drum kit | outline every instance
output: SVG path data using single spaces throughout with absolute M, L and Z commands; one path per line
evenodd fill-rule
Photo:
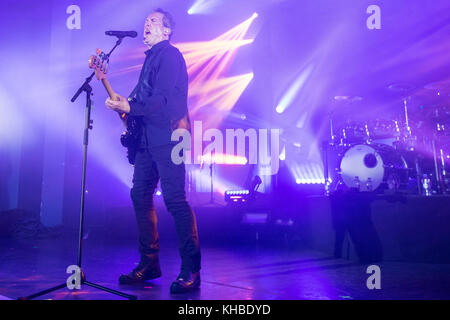
M 439 82 L 430 84 L 419 90 L 408 84 L 397 83 L 389 86 L 388 90 L 399 95 L 397 115 L 388 117 L 363 120 L 348 116 L 343 121 L 338 121 L 338 117 L 332 113 L 329 118 L 330 130 L 330 140 L 324 143 L 324 171 L 327 193 L 338 191 L 352 191 L 382 193 L 404 193 L 428 195 L 439 194 L 450 194 L 450 82 Z M 349 105 L 362 101 L 362 97 L 336 96 L 335 101 Z

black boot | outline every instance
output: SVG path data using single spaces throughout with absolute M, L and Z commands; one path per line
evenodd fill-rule
M 119 280 L 119 284 L 137 284 L 142 283 L 145 281 L 154 279 L 158 278 L 162 275 L 159 264 L 145 264 L 140 262 L 136 268 L 135 268 L 129 273 L 125 275 L 120 275 Z
M 200 287 L 200 272 L 190 273 L 192 272 L 182 272 L 177 278 L 171 285 L 170 289 L 170 293 L 174 294 L 179 293 L 184 293 L 191 292 Z

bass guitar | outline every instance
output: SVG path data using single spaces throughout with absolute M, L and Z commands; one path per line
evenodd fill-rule
M 130 164 L 134 165 L 136 153 L 141 140 L 142 130 L 141 118 L 131 116 L 124 113 L 117 113 L 125 127 L 125 131 L 121 135 L 120 139 L 121 143 L 127 150 L 127 157 Z M 103 54 L 98 48 L 97 50 L 97 55 L 92 55 L 89 60 L 89 67 L 95 71 L 96 78 L 101 81 L 109 96 L 113 100 L 119 100 L 106 77 L 107 71 L 107 66 L 101 58 Z

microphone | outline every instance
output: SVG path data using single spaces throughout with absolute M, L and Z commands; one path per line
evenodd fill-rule
M 109 36 L 115 36 L 119 38 L 129 37 L 133 38 L 137 37 L 137 32 L 135 31 L 106 31 L 105 34 Z

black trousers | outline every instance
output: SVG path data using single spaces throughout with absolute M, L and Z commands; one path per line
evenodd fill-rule
M 142 263 L 159 265 L 158 255 L 160 248 L 157 227 L 157 218 L 154 206 L 153 196 L 159 180 L 161 181 L 161 186 L 164 202 L 168 210 L 173 217 L 179 241 L 179 250 L 181 258 L 181 272 L 196 272 L 200 270 L 200 262 L 201 258 L 196 220 L 194 213 L 186 200 L 185 187 L 185 170 L 184 163 L 177 165 L 173 163 L 171 158 L 172 144 L 139 150 L 136 156 L 131 197 L 136 215 L 139 233 L 139 250 Z

